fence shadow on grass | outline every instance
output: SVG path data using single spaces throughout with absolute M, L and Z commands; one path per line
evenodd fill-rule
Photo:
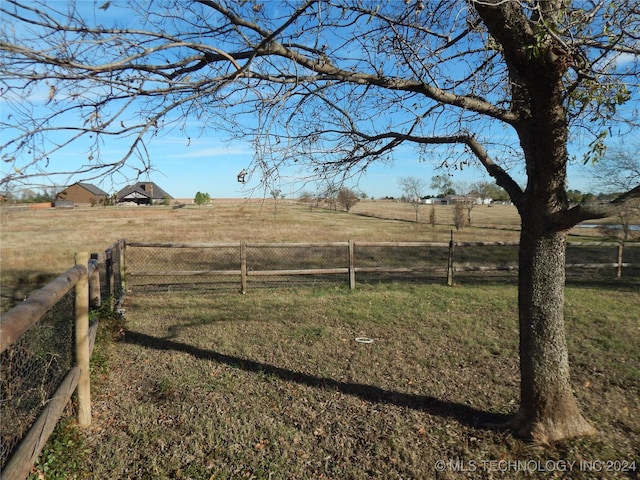
M 504 430 L 511 415 L 484 411 L 464 404 L 443 400 L 427 395 L 419 395 L 386 390 L 374 385 L 342 382 L 331 378 L 320 377 L 290 370 L 273 365 L 204 349 L 188 344 L 157 337 L 138 332 L 127 330 L 121 341 L 147 348 L 166 351 L 170 350 L 186 353 L 198 359 L 213 361 L 250 372 L 271 375 L 284 380 L 311 387 L 338 391 L 346 395 L 354 396 L 368 402 L 373 402 L 420 410 L 439 417 L 453 419 L 466 426 L 488 430 Z

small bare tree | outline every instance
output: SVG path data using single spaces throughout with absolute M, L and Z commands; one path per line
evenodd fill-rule
M 337 202 L 344 207 L 348 213 L 352 207 L 360 200 L 357 194 L 352 190 L 346 187 L 339 188 L 337 195 Z
M 591 171 L 595 181 L 595 187 L 615 197 L 621 192 L 628 191 L 640 182 L 640 157 L 637 153 L 640 149 L 640 144 L 636 141 L 624 145 L 620 144 L 610 149 Z M 616 215 L 621 227 L 617 229 L 604 227 L 603 230 L 607 236 L 619 236 L 624 240 L 630 239 L 632 235 L 631 226 L 640 220 L 640 199 L 634 199 L 621 206 Z
M 419 223 L 419 211 L 424 188 L 425 188 L 423 180 L 417 177 L 402 177 L 399 182 L 408 203 L 412 206 L 415 212 L 415 222 Z
M 338 184 L 331 181 L 326 181 L 324 187 L 319 194 L 320 199 L 328 205 L 331 210 L 337 210 L 338 197 L 338 193 L 341 187 Z
M 464 202 L 458 201 L 454 203 L 454 224 L 457 230 L 463 229 L 466 223 Z
M 456 191 L 462 196 L 456 200 L 462 204 L 467 213 L 466 218 L 467 224 L 471 226 L 472 220 L 472 212 L 476 204 L 476 196 L 473 192 L 473 186 L 466 182 L 456 182 Z
M 429 218 L 429 222 L 432 227 L 435 227 L 437 220 L 435 206 L 436 205 L 432 204 L 431 207 Z
M 628 203 L 620 211 L 618 215 L 620 219 L 623 232 L 623 240 L 629 240 L 633 238 L 634 231 L 633 231 L 631 226 L 640 224 L 640 201 L 637 199 Z
M 274 188 L 270 190 L 270 194 L 273 199 L 273 203 L 274 207 L 273 212 L 274 219 L 275 221 L 277 215 L 277 211 L 278 199 L 280 198 L 281 194 L 281 190 L 276 188 Z
M 465 197 L 463 201 L 463 205 L 467 213 L 467 224 L 471 226 L 472 220 L 472 211 L 475 205 L 476 205 L 475 200 L 469 197 Z
M 640 223 L 640 201 L 636 200 L 631 202 L 626 203 L 624 207 L 620 210 L 616 216 L 616 218 L 619 223 L 618 225 L 605 224 L 600 227 L 600 232 L 605 238 L 618 239 L 625 241 L 633 239 L 634 237 L 633 225 Z
M 627 191 L 640 183 L 640 157 L 638 153 L 640 150 L 640 142 L 636 141 L 625 144 L 621 144 L 610 147 L 606 154 L 594 165 L 590 172 L 594 180 L 592 188 L 607 193 L 623 192 Z

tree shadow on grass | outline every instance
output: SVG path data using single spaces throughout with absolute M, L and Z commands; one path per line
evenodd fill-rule
M 453 419 L 466 426 L 488 430 L 505 430 L 511 415 L 484 411 L 464 404 L 442 400 L 429 396 L 386 390 L 374 385 L 345 382 L 294 371 L 273 365 L 204 349 L 184 343 L 157 337 L 138 332 L 127 330 L 122 340 L 123 342 L 157 350 L 170 350 L 186 353 L 198 359 L 213 361 L 251 372 L 271 375 L 286 381 L 293 382 L 311 387 L 338 391 L 344 394 L 357 397 L 365 401 L 393 405 L 423 411 L 435 416 Z
M 35 291 L 43 287 L 49 282 L 53 280 L 57 275 L 53 273 L 45 273 L 35 270 L 25 270 L 13 271 L 9 269 L 5 269 L 3 273 L 3 283 L 0 292 L 0 311 L 5 312 L 25 300 Z

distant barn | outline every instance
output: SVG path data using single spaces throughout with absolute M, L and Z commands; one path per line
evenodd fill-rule
M 149 205 L 160 204 L 165 202 L 172 203 L 173 197 L 153 182 L 141 182 L 128 186 L 124 188 L 117 193 L 117 203 L 134 203 L 140 205 Z
M 101 189 L 91 184 L 78 182 L 61 191 L 56 196 L 56 206 L 100 205 L 104 205 L 110 196 Z

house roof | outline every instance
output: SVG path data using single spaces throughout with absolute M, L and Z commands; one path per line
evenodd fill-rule
M 154 200 L 168 198 L 174 198 L 153 182 L 139 182 L 135 184 L 127 186 L 120 190 L 117 195 L 118 199 L 131 198 L 149 198 Z
M 103 196 L 108 197 L 108 193 L 96 186 L 88 183 L 76 182 L 76 184 L 74 184 L 69 187 L 67 187 L 67 189 L 74 185 L 77 185 L 85 189 L 91 193 L 98 196 Z

